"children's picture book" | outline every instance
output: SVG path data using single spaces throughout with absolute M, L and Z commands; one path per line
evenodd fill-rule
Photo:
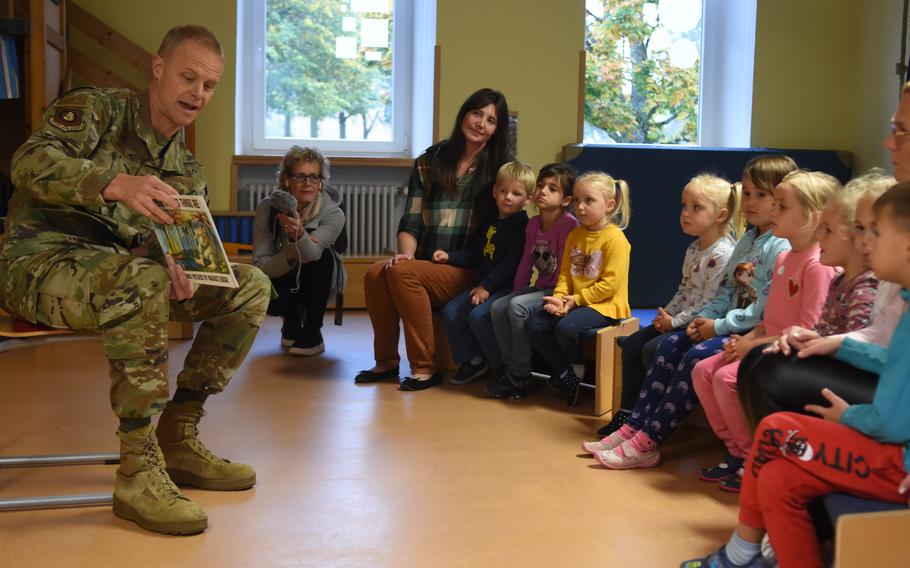
M 182 267 L 190 281 L 199 284 L 236 288 L 238 284 L 232 271 L 213 219 L 202 196 L 176 196 L 180 208 L 168 211 L 175 221 L 172 225 L 155 224 L 155 233 L 165 254 L 170 254 L 178 265 Z

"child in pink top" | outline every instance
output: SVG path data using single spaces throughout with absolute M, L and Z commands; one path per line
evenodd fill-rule
M 835 178 L 820 172 L 797 171 L 787 175 L 774 191 L 775 209 L 772 218 L 772 230 L 774 235 L 789 240 L 792 250 L 781 253 L 776 262 L 762 321 L 751 331 L 743 336 L 733 335 L 722 352 L 699 362 L 692 371 L 693 386 L 715 433 L 724 442 L 729 455 L 720 465 L 702 470 L 700 477 L 707 481 L 721 481 L 723 489 L 738 493 L 741 476 L 728 474 L 739 471 L 751 448 L 752 434 L 739 400 L 737 389 L 737 373 L 742 357 L 759 344 L 775 341 L 786 328 L 795 324 L 812 329 L 818 322 L 835 269 L 819 263 L 820 249 L 815 234 L 824 204 L 841 187 Z

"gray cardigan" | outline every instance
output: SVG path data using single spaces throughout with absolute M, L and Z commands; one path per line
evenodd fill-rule
M 257 205 L 254 220 L 253 263 L 272 279 L 281 277 L 298 266 L 298 262 L 288 262 L 286 249 L 291 244 L 286 234 L 278 226 L 272 213 L 271 198 L 267 197 Z M 316 217 L 304 225 L 307 233 L 320 241 L 316 244 L 306 234 L 294 244 L 299 250 L 300 263 L 308 263 L 319 259 L 326 249 L 334 245 L 344 227 L 346 217 L 340 207 L 341 203 L 340 193 L 328 185 L 324 190 L 321 211 Z M 333 282 L 333 288 L 344 290 L 344 282 Z M 341 262 L 340 256 L 336 254 L 336 264 Z M 342 279 L 346 280 L 342 270 Z

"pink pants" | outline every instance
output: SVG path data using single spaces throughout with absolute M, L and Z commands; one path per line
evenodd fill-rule
M 726 363 L 722 352 L 698 362 L 692 372 L 693 385 L 699 400 L 715 433 L 725 445 L 730 455 L 744 459 L 748 457 L 752 441 L 751 430 L 741 406 L 737 390 L 737 372 L 741 361 Z

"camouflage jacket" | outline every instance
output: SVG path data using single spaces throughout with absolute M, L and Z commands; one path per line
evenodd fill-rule
M 42 124 L 16 152 L 12 161 L 12 179 L 16 189 L 10 202 L 6 234 L 0 250 L 0 258 L 13 258 L 58 248 L 79 247 L 96 248 L 123 253 L 141 245 L 153 235 L 152 222 L 118 202 L 105 202 L 100 193 L 117 174 L 155 175 L 182 194 L 208 196 L 203 171 L 178 134 L 167 140 L 156 133 L 150 122 L 148 93 L 137 94 L 125 89 L 80 88 L 69 92 L 52 103 L 46 110 Z

